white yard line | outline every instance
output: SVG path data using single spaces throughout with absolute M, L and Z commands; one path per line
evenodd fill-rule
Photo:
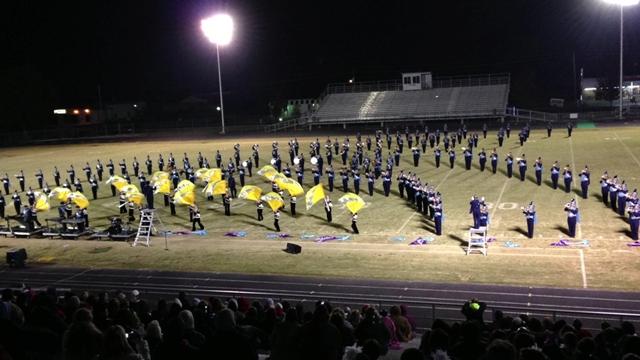
M 504 183 L 500 193 L 496 202 L 494 205 L 490 218 L 492 222 L 493 221 L 495 213 L 498 208 L 498 206 L 504 193 L 508 183 L 510 179 L 508 178 L 507 178 Z
M 574 176 L 572 178 L 572 187 L 576 188 L 577 180 L 576 182 L 577 169 L 575 165 L 575 160 L 573 146 L 572 142 L 572 138 L 569 138 L 570 149 L 572 172 Z M 581 225 L 578 221 L 577 226 L 577 234 L 579 239 L 582 239 L 582 234 Z M 579 210 L 579 196 L 574 197 L 574 198 L 576 202 L 576 206 L 577 206 Z M 583 275 L 584 277 L 584 272 Z
M 584 256 L 584 252 L 581 248 L 579 251 L 581 267 L 582 279 L 583 284 L 583 288 L 587 289 L 587 281 L 585 263 Z
M 621 144 L 625 149 L 629 155 L 633 158 L 637 165 L 640 166 L 640 161 L 633 153 L 624 142 L 620 138 L 617 133 L 618 132 L 614 132 L 614 134 L 616 137 L 616 138 Z
M 396 232 L 397 233 L 401 233 L 413 217 L 419 213 L 417 212 L 413 212 Z M 436 191 L 444 183 L 451 173 L 452 173 L 453 169 L 450 169 L 445 176 L 438 184 L 434 189 Z

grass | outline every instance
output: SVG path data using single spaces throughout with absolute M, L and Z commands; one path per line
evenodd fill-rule
M 568 140 L 565 132 L 556 130 L 551 138 L 546 138 L 546 130 L 533 131 L 530 139 L 522 149 L 513 135 L 500 150 L 499 173 L 480 172 L 475 157 L 473 169 L 465 172 L 461 155 L 452 171 L 445 165 L 436 170 L 431 152 L 423 156 L 419 167 L 414 169 L 410 153 L 405 152 L 399 168 L 418 173 L 421 179 L 435 185 L 443 195 L 445 210 L 444 234 L 428 246 L 412 247 L 407 243 L 419 236 L 431 236 L 432 225 L 397 196 L 397 184 L 394 179 L 392 196 L 386 198 L 376 191 L 373 197 L 360 193 L 368 205 L 360 214 L 359 227 L 362 234 L 348 240 L 321 244 L 299 238 L 303 234 L 328 235 L 349 233 L 350 215 L 336 205 L 333 224 L 326 223 L 322 207 L 318 205 L 306 212 L 303 201 L 298 202 L 298 215 L 295 219 L 284 213 L 280 221 L 282 231 L 292 235 L 291 239 L 268 239 L 267 234 L 272 232 L 272 215 L 266 209 L 264 222 L 257 222 L 254 204 L 239 200 L 234 200 L 231 217 L 224 217 L 220 199 L 208 203 L 198 190 L 198 201 L 208 236 L 173 236 L 168 238 L 169 250 L 164 250 L 164 239 L 155 237 L 151 248 L 140 247 L 132 248 L 127 243 L 96 241 L 71 241 L 40 239 L 0 239 L 0 245 L 26 247 L 32 260 L 36 262 L 75 266 L 138 268 L 278 274 L 505 284 L 537 286 L 582 287 L 627 290 L 640 290 L 640 254 L 638 249 L 626 247 L 628 224 L 601 203 L 596 197 L 600 192 L 597 180 L 604 169 L 625 179 L 632 190 L 640 177 L 640 128 L 574 129 L 574 136 Z M 185 151 L 194 163 L 197 152 L 202 151 L 213 164 L 214 150 L 220 150 L 228 161 L 234 143 L 240 142 L 242 158 L 249 158 L 250 145 L 257 142 L 261 147 L 261 162 L 266 163 L 274 139 L 286 147 L 287 137 L 242 140 L 188 141 L 151 141 L 10 148 L 0 149 L 0 171 L 14 175 L 22 168 L 27 176 L 27 183 L 35 187 L 35 170 L 42 168 L 49 183 L 54 183 L 50 172 L 55 164 L 63 172 L 72 163 L 81 179 L 85 178 L 81 169 L 87 160 L 94 166 L 97 159 L 118 161 L 124 157 L 130 166 L 134 154 L 142 163 L 149 153 L 155 164 L 159 151 L 166 157 L 171 150 L 179 164 Z M 578 199 L 582 220 L 579 230 L 580 238 L 590 240 L 589 248 L 552 248 L 550 243 L 564 237 L 566 222 L 563 205 L 578 194 L 566 194 L 545 184 L 539 187 L 533 182 L 533 159 L 543 157 L 545 180 L 549 179 L 549 168 L 555 159 L 562 165 L 571 164 L 575 175 L 587 163 L 593 175 L 588 200 Z M 464 256 L 463 248 L 471 220 L 468 210 L 469 197 L 475 193 L 491 203 L 491 235 L 498 240 L 490 245 L 489 256 Z M 101 184 L 99 199 L 90 204 L 91 227 L 106 228 L 109 216 L 118 215 L 117 198 L 111 198 L 108 185 Z M 526 182 L 504 176 L 504 155 L 510 150 L 516 157 L 525 152 L 530 163 Z M 155 204 L 165 228 L 172 230 L 191 230 L 186 208 L 178 208 L 178 217 L 172 217 L 157 196 Z M 539 220 L 534 239 L 526 239 L 521 233 L 527 228 L 519 207 L 532 200 L 536 202 Z M 287 240 L 303 245 L 303 253 L 295 256 L 282 252 Z M 254 170 L 254 177 L 247 182 L 269 190 L 269 184 L 256 175 Z M 491 135 L 487 140 L 480 140 L 480 146 L 489 150 L 498 144 Z M 245 238 L 223 237 L 225 231 L 248 231 Z M 299 138 L 302 151 L 307 151 L 310 138 Z M 519 243 L 518 249 L 503 247 L 505 240 Z M 304 180 L 305 188 L 313 184 L 309 169 Z M 335 205 L 342 191 L 335 189 L 332 195 Z M 55 209 L 49 214 L 39 214 L 40 219 L 56 216 Z M 584 256 L 585 284 L 582 273 L 581 250 Z M 6 212 L 12 216 L 13 208 L 10 203 Z M 381 181 L 376 181 L 376 190 L 382 189 Z M 393 240 L 397 236 L 404 236 L 404 241 Z M 90 193 L 86 183 L 84 193 Z

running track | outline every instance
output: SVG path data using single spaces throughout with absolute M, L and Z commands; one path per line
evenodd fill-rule
M 450 284 L 408 281 L 367 280 L 261 275 L 143 270 L 84 269 L 53 266 L 32 266 L 22 269 L 13 269 L 3 266 L 0 270 L 0 287 L 19 288 L 24 284 L 34 288 L 54 287 L 64 289 L 98 291 L 122 290 L 128 292 L 137 288 L 145 299 L 174 298 L 179 291 L 185 291 L 188 296 L 201 298 L 216 297 L 223 299 L 242 296 L 254 299 L 272 298 L 277 301 L 305 302 L 310 306 L 319 299 L 328 300 L 335 304 L 357 308 L 365 304 L 381 305 L 386 308 L 393 304 L 408 304 L 420 327 L 428 327 L 433 316 L 450 320 L 461 320 L 460 305 L 470 298 L 475 297 L 487 303 L 489 309 L 485 315 L 485 320 L 491 320 L 491 309 L 500 309 L 508 313 L 529 313 L 539 317 L 556 315 L 569 321 L 577 317 L 583 320 L 588 328 L 598 328 L 601 320 L 606 319 L 614 325 L 622 318 L 636 322 L 640 321 L 640 294 L 632 292 L 618 292 L 591 290 L 466 284 Z

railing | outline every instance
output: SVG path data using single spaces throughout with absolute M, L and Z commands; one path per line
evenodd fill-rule
M 475 86 L 497 85 L 510 83 L 510 73 L 499 73 L 497 74 L 486 74 L 459 76 L 441 77 L 432 78 L 432 88 L 466 87 Z M 352 83 L 334 83 L 328 84 L 325 91 L 321 94 L 320 99 L 324 98 L 328 94 L 364 92 L 379 91 L 397 91 L 402 90 L 402 84 L 401 80 L 389 80 L 385 81 L 356 82 Z
M 410 121 L 429 120 L 451 118 L 482 118 L 501 117 L 505 115 L 504 109 L 494 109 L 491 113 L 483 112 L 455 111 L 447 111 L 418 114 L 412 112 L 408 112 L 404 114 L 399 114 L 395 112 L 391 115 L 386 115 L 382 112 L 379 116 L 351 117 L 336 117 L 323 119 L 321 120 L 316 117 L 312 118 L 312 124 L 324 124 L 350 122 L 373 122 L 382 121 L 386 122 L 391 121 Z
M 401 304 L 409 306 L 421 329 L 426 328 L 433 320 L 438 319 L 449 321 L 460 321 L 464 319 L 460 312 L 462 302 L 454 301 L 445 301 L 438 299 L 429 299 L 419 300 L 407 299 L 400 295 L 396 296 L 377 296 L 373 294 L 368 296 L 330 295 L 313 292 L 293 292 L 274 290 L 239 290 L 204 288 L 196 288 L 189 286 L 179 286 L 147 284 L 132 284 L 124 283 L 118 289 L 125 290 L 138 289 L 148 296 L 159 296 L 163 297 L 172 296 L 179 291 L 188 291 L 190 296 L 228 298 L 232 297 L 236 298 L 241 297 L 260 301 L 266 298 L 271 298 L 279 302 L 303 303 L 312 306 L 317 301 L 327 301 L 335 306 L 357 308 L 367 304 L 383 308 Z M 575 310 L 576 309 L 559 309 L 551 305 L 512 305 L 487 303 L 486 320 L 491 321 L 490 317 L 493 310 L 500 310 L 507 315 L 514 316 L 521 314 L 537 317 L 549 317 L 554 320 L 562 318 L 580 318 L 589 329 L 597 329 L 597 322 L 604 321 L 614 322 L 631 321 L 640 321 L 640 312 Z M 61 282 L 61 286 L 93 291 L 110 291 L 110 288 L 105 288 L 101 285 L 79 281 L 71 280 Z

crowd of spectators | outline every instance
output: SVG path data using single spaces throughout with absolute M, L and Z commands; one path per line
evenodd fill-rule
M 170 300 L 160 300 L 153 306 L 143 299 L 138 291 L 106 293 L 58 293 L 53 288 L 39 292 L 5 289 L 0 306 L 0 360 L 45 359 L 81 360 L 232 359 L 342 359 L 372 360 L 382 358 L 392 349 L 402 360 L 435 359 L 536 360 L 540 359 L 577 360 L 640 359 L 640 340 L 632 323 L 623 322 L 617 328 L 605 323 L 595 336 L 584 328 L 578 319 L 569 324 L 565 320 L 538 319 L 524 315 L 509 317 L 495 310 L 492 322 L 483 322 L 484 304 L 476 300 L 465 303 L 461 309 L 467 321 L 451 323 L 436 319 L 429 328 L 417 334 L 416 323 L 405 306 L 393 306 L 388 309 L 379 309 L 366 305 L 356 309 L 334 307 L 326 302 L 316 302 L 312 309 L 305 309 L 302 304 L 278 303 L 270 299 L 252 302 L 244 298 L 226 300 L 189 298 L 183 293 Z

